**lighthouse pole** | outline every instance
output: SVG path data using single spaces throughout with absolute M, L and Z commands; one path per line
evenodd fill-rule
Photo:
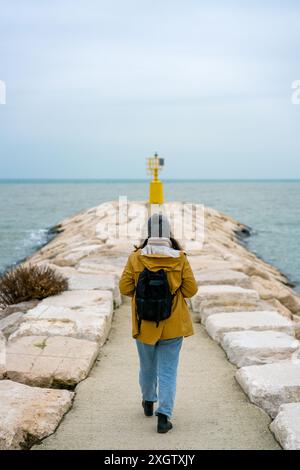
M 158 175 L 164 165 L 164 159 L 160 158 L 156 152 L 154 156 L 147 159 L 147 169 L 148 173 L 153 177 L 152 181 L 150 182 L 149 195 L 149 204 L 164 204 L 163 183 L 158 179 Z

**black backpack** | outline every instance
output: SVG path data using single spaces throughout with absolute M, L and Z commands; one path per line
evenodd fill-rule
M 145 268 L 139 275 L 139 276 L 136 288 L 136 300 L 138 323 L 138 332 L 140 333 L 141 320 L 156 321 L 156 327 L 158 327 L 160 321 L 168 318 L 171 314 L 173 296 L 171 292 L 166 273 L 163 269 L 161 269 L 155 272 Z

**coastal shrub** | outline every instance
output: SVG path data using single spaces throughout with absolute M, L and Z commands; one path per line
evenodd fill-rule
M 59 294 L 68 288 L 68 280 L 49 266 L 44 265 L 40 266 L 36 265 L 21 265 L 12 269 L 0 277 L 0 307 L 4 308 L 10 305 L 35 299 L 40 300 L 46 297 Z

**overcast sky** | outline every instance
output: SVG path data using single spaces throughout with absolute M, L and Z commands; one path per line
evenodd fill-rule
M 165 178 L 300 178 L 300 106 L 291 103 L 292 82 L 300 78 L 300 1 L 152 0 L 35 0 L 0 0 L 0 80 L 5 80 L 7 91 L 7 105 L 0 105 L 0 178 L 145 178 L 145 158 L 156 151 L 166 159 Z

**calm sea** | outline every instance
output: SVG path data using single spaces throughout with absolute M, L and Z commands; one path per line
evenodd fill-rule
M 298 246 L 300 239 L 300 181 L 165 181 L 165 200 L 178 200 L 202 203 L 228 214 L 251 227 L 254 233 L 247 241 L 248 247 L 263 259 L 275 265 L 295 283 L 300 293 L 300 250 Z M 147 199 L 148 181 L 83 181 L 36 181 L 9 181 L 1 180 L 0 185 L 0 272 L 33 252 L 47 240 L 47 231 L 53 225 L 76 212 L 125 195 L 130 199 Z

